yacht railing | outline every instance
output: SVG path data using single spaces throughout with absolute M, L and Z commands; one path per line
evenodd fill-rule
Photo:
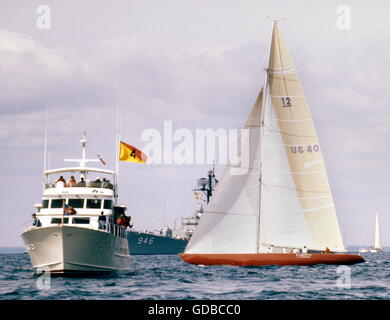
M 123 227 L 119 225 L 112 223 L 109 222 L 98 226 L 100 228 L 114 235 L 122 238 L 126 238 L 126 229 Z
M 74 183 L 75 184 L 69 183 L 64 185 L 63 188 L 74 188 L 72 187 L 82 188 L 86 187 L 91 188 L 104 188 L 113 190 L 114 189 L 114 185 L 108 182 L 102 182 L 86 181 L 88 182 L 84 182 Z M 57 187 L 55 183 L 53 183 L 47 182 L 49 183 L 45 183 L 45 189 L 54 188 L 56 188 Z
M 22 225 L 22 228 L 23 232 L 29 231 L 34 229 L 38 228 L 37 226 L 33 225 L 33 221 L 31 220 L 27 220 L 29 221 L 25 221 Z

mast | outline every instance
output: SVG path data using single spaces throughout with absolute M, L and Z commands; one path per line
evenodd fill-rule
M 47 151 L 48 133 L 48 104 L 46 101 L 46 113 L 45 126 L 44 143 L 44 161 L 43 165 L 44 167 L 44 171 L 46 171 L 47 167 Z
M 45 126 L 44 143 L 44 158 L 43 163 L 44 171 L 48 170 L 47 169 L 47 153 L 48 135 L 48 104 L 46 100 L 46 113 Z M 46 181 L 44 181 L 43 190 L 44 192 L 45 188 L 45 185 Z
M 380 238 L 380 230 L 379 223 L 378 214 L 376 211 L 376 215 L 375 230 L 375 236 L 374 249 L 381 249 Z
M 260 153 L 259 170 L 260 174 L 259 183 L 259 193 L 258 208 L 257 231 L 257 243 L 256 245 L 257 249 L 257 253 L 259 253 L 260 245 L 260 239 L 261 233 L 260 229 L 261 223 L 261 210 L 262 204 L 261 206 L 262 198 L 262 176 L 263 152 L 264 124 L 264 120 L 265 110 L 267 109 L 268 95 L 268 68 L 271 51 L 271 46 L 269 46 L 268 62 L 266 60 L 266 67 L 264 67 L 265 71 L 263 92 L 262 107 L 260 121 L 260 134 L 259 145 L 260 145 L 259 149 Z M 279 21 L 274 19 L 273 29 L 274 31 L 275 24 Z M 271 37 L 272 39 L 273 30 L 271 33 Z
M 81 143 L 82 151 L 82 155 L 81 159 L 66 159 L 63 161 L 68 162 L 75 162 L 79 163 L 79 167 L 81 168 L 85 168 L 87 162 L 98 162 L 101 160 L 97 159 L 87 159 L 86 156 L 86 145 L 88 141 L 87 138 L 86 131 L 84 131 L 84 133 L 83 138 L 78 141 Z M 81 177 L 86 178 L 85 175 L 85 171 L 81 171 Z
M 84 134 L 83 139 L 80 140 L 81 146 L 82 144 L 82 158 L 80 162 L 80 167 L 85 168 L 86 158 L 86 144 L 88 141 L 86 137 L 86 131 L 84 131 Z
M 116 117 L 117 115 L 116 124 L 116 141 L 115 160 L 115 200 L 117 199 L 118 193 L 118 188 L 119 168 L 119 156 L 120 148 L 121 132 L 120 123 L 121 125 L 120 118 L 120 113 L 119 96 L 116 108 Z
M 49 106 L 47 102 L 47 133 L 48 131 L 47 138 L 47 150 L 48 148 L 47 155 L 47 160 L 46 169 L 52 168 L 51 167 L 51 138 L 50 131 L 51 133 L 51 128 L 49 120 Z
M 118 103 L 117 102 L 116 111 L 116 127 L 115 134 L 116 140 L 115 157 L 115 169 L 116 175 L 118 175 L 119 167 L 118 162 L 119 164 L 118 158 L 118 154 L 119 150 L 118 146 L 119 146 L 119 109 Z
M 198 187 L 192 190 L 195 191 L 201 191 L 206 195 L 207 199 L 207 204 L 208 204 L 213 194 L 215 187 L 218 182 L 218 181 L 215 177 L 215 172 L 214 163 L 213 166 L 212 170 L 209 170 L 208 173 L 207 178 L 202 178 L 198 179 Z

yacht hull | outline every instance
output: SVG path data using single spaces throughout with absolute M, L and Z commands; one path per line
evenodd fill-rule
M 128 253 L 128 247 L 127 240 L 102 231 L 91 229 L 72 226 L 52 226 L 37 228 L 24 232 L 22 237 L 28 251 L 32 265 L 37 274 L 48 271 L 55 274 L 76 273 L 102 273 L 113 272 L 121 270 L 126 270 L 130 268 L 131 257 Z
M 333 254 L 311 253 L 306 254 L 282 253 L 270 253 L 248 254 L 189 254 L 183 253 L 179 255 L 185 262 L 200 265 L 223 265 L 246 266 L 284 265 L 301 265 L 305 266 L 321 264 L 343 265 L 347 265 L 365 262 L 365 260 L 360 255 L 346 254 Z

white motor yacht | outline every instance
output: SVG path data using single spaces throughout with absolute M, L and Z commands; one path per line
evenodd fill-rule
M 129 223 L 128 218 L 124 215 L 126 208 L 117 204 L 117 177 L 116 172 L 99 168 L 87 167 L 86 162 L 98 162 L 102 159 L 86 159 L 86 134 L 81 141 L 82 147 L 82 159 L 65 159 L 65 161 L 77 162 L 79 166 L 47 170 L 43 171 L 44 183 L 42 201 L 41 205 L 35 205 L 36 212 L 33 216 L 33 221 L 22 235 L 27 250 L 33 267 L 37 273 L 48 272 L 61 274 L 70 273 L 105 273 L 129 269 L 131 258 L 129 254 L 126 229 Z M 120 223 L 126 220 L 128 223 Z

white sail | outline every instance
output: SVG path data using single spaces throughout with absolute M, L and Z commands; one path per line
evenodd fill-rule
M 376 212 L 375 234 L 374 249 L 378 250 L 382 250 L 382 248 L 380 240 L 380 229 L 378 215 Z
M 263 95 L 261 91 L 245 125 L 243 129 L 247 129 L 249 141 L 249 167 L 246 174 L 233 174 L 232 168 L 237 169 L 238 165 L 228 165 L 225 170 L 215 190 L 214 194 L 185 250 L 186 253 L 257 253 L 259 210 L 259 203 L 260 153 L 259 149 L 260 129 L 260 123 Z M 240 150 L 241 142 L 241 137 L 238 143 L 238 150 Z
M 260 244 L 284 247 L 296 247 L 301 248 L 305 246 L 310 249 L 322 250 L 328 247 L 333 251 L 345 251 L 338 222 L 324 162 L 311 114 L 302 89 L 295 65 L 282 39 L 277 23 L 275 22 L 273 32 L 268 71 L 268 89 L 265 96 L 265 104 L 262 152 L 262 164 L 261 209 L 261 231 Z

